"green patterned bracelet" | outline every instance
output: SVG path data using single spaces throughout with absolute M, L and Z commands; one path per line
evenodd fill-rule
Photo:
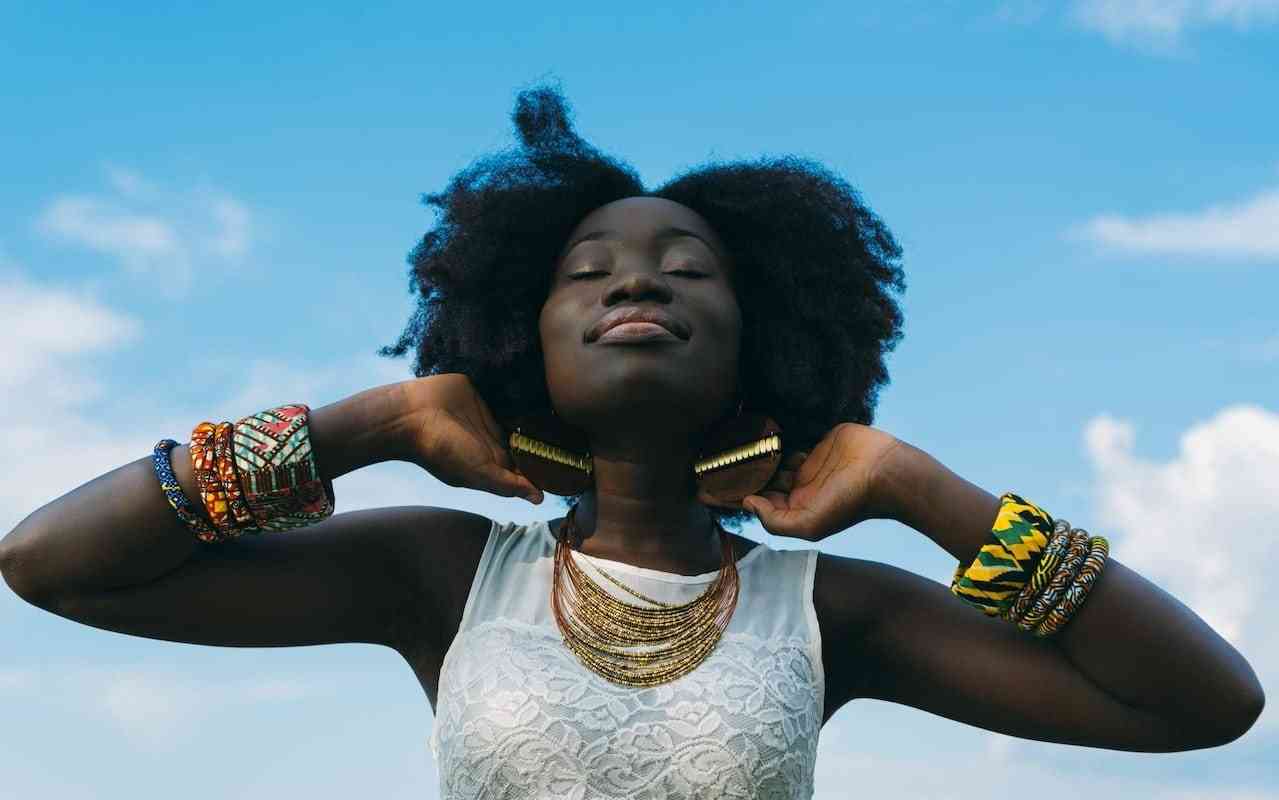
M 313 524 L 333 515 L 335 506 L 331 484 L 323 479 L 316 464 L 309 437 L 309 407 L 304 404 L 290 404 L 266 410 L 242 418 L 235 423 L 232 439 L 236 470 L 239 474 L 244 492 L 244 500 L 261 531 L 284 531 Z
M 1002 616 L 1015 601 L 1029 580 L 1054 531 L 1054 520 L 1044 510 L 1013 493 L 1007 492 L 1001 495 L 1000 508 L 992 528 L 989 543 L 982 546 L 973 562 L 966 567 L 962 562 L 956 569 L 949 591 L 989 616 Z

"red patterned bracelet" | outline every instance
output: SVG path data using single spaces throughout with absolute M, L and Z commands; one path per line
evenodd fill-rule
M 215 469 L 225 494 L 235 528 L 235 535 L 261 532 L 256 529 L 256 521 L 244 499 L 242 485 L 233 455 L 232 439 L 234 426 L 229 422 L 223 422 L 216 426 L 214 437 L 214 448 Z
M 231 517 L 227 496 L 217 472 L 214 448 L 214 439 L 217 426 L 210 421 L 203 421 L 195 426 L 192 432 L 189 447 L 192 467 L 198 489 L 206 511 L 218 534 L 216 541 L 224 541 L 235 536 L 235 523 Z
M 316 523 L 332 515 L 335 507 L 331 483 L 322 478 L 311 448 L 309 433 L 309 405 L 291 404 L 266 410 L 240 419 L 234 426 L 233 441 L 234 457 L 245 495 L 244 499 L 259 528 L 265 531 L 283 531 Z

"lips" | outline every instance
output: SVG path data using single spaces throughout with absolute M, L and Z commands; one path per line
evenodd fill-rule
M 661 309 L 653 307 L 624 306 L 610 310 L 586 332 L 587 343 L 596 341 L 607 330 L 618 325 L 634 322 L 644 322 L 656 324 L 664 328 L 680 339 L 686 341 L 689 337 L 688 327 L 681 321 Z

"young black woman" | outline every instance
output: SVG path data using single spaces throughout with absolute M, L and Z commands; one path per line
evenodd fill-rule
M 1111 556 L 1083 606 L 1057 635 L 1041 638 L 974 611 L 940 584 L 889 565 L 806 550 L 782 551 L 727 533 L 743 596 L 717 648 L 689 674 L 661 686 L 633 689 L 610 684 L 572 659 L 549 618 L 550 556 L 566 517 L 520 526 L 446 508 L 404 507 L 341 513 L 297 531 L 203 546 L 174 518 L 146 457 L 100 477 L 34 512 L 0 543 L 5 579 L 25 599 L 71 620 L 136 636 L 226 646 L 285 646 L 361 641 L 393 647 L 411 664 L 435 710 L 443 796 L 807 797 L 819 728 L 850 699 L 875 697 L 1013 736 L 1117 750 L 1167 752 L 1222 745 L 1247 732 L 1265 704 L 1263 691 L 1246 660 L 1192 611 Z M 572 131 L 561 97 L 547 89 L 522 93 L 516 115 L 525 150 L 482 161 L 429 199 L 446 213 L 410 257 L 422 306 L 389 356 L 417 347 L 416 379 L 372 389 L 311 412 L 311 443 L 326 481 L 380 460 L 410 460 L 446 483 L 542 502 L 545 493 L 517 471 L 505 443 L 510 418 L 546 408 L 586 434 L 593 463 L 591 487 L 568 501 L 581 539 L 574 554 L 672 601 L 690 599 L 724 566 L 719 529 L 755 516 L 769 533 L 816 542 L 870 519 L 893 519 L 928 537 L 964 565 L 988 542 L 1001 500 L 953 473 L 930 455 L 870 425 L 876 387 L 887 381 L 881 356 L 898 338 L 901 316 L 884 289 L 903 287 L 893 238 L 849 188 L 814 165 L 791 160 L 709 167 L 648 193 L 628 169 L 588 148 Z M 744 400 L 780 421 L 787 454 L 768 486 L 729 509 L 711 504 L 692 479 L 698 436 Z M 648 315 L 668 332 L 630 341 L 602 338 L 606 315 L 627 309 Z M 172 467 L 187 497 L 199 496 L 184 447 L 177 447 Z M 763 618 L 794 624 L 793 636 L 753 636 Z

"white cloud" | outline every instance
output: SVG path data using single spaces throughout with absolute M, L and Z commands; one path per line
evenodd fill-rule
M 336 401 L 369 388 L 412 378 L 407 361 L 386 359 L 370 353 L 351 357 L 331 357 L 320 363 L 303 363 L 281 359 L 256 358 L 221 367 L 234 370 L 235 380 L 232 392 L 210 412 L 232 419 L 270 406 L 288 402 L 305 402 L 314 407 Z
M 44 211 L 40 220 L 41 229 L 51 236 L 80 244 L 94 250 L 119 257 L 129 268 L 141 271 L 153 261 L 185 261 L 186 254 L 172 225 L 162 218 L 129 212 L 111 201 L 85 196 L 69 196 L 55 199 Z
M 157 193 L 156 187 L 139 173 L 133 170 L 113 164 L 104 165 L 108 180 L 116 191 L 127 198 L 139 198 L 154 197 Z
M 263 676 L 234 680 L 206 680 L 163 669 L 137 665 L 118 667 L 96 665 L 91 667 L 60 667 L 40 673 L 24 672 L 23 693 L 29 697 L 43 697 L 49 702 L 101 719 L 117 727 L 136 746 L 150 750 L 179 748 L 200 734 L 201 724 L 217 715 L 243 713 L 243 708 L 270 702 L 291 702 L 333 693 L 332 681 Z
M 15 415 L 14 402 L 38 402 L 43 409 L 49 401 L 70 405 L 82 402 L 92 393 L 94 384 L 68 371 L 65 365 L 70 360 L 116 349 L 137 339 L 141 330 L 140 321 L 112 310 L 87 293 L 73 289 L 40 285 L 32 282 L 14 269 L 0 275 L 0 319 L 5 319 L 5 335 L 0 340 L 0 408 L 11 421 Z
M 5 320 L 5 335 L 0 338 L 0 433 L 6 452 L 22 457 L 0 459 L 0 531 L 8 532 L 26 513 L 87 479 L 138 456 L 135 443 L 83 412 L 86 406 L 102 396 L 106 388 L 92 368 L 93 358 L 138 341 L 142 328 L 138 319 L 108 307 L 84 291 L 33 282 L 14 269 L 0 276 L 0 317 Z
M 1279 790 L 1249 787 L 1245 778 L 1237 782 L 1223 770 L 1189 779 L 1181 775 L 1171 777 L 1152 762 L 1150 754 L 1070 747 L 987 732 L 907 708 L 892 708 L 878 701 L 861 701 L 851 725 L 828 725 L 818 742 L 814 800 L 833 800 L 850 796 L 849 787 L 856 787 L 856 796 L 920 798 L 931 800 L 961 800 L 972 795 L 970 790 L 955 779 L 959 775 L 996 776 L 1002 786 L 1034 786 L 1036 800 L 1074 800 L 1078 798 L 1159 798 L 1163 800 L 1279 800 Z M 872 721 L 881 727 L 869 728 Z
M 1212 206 L 1199 212 L 1158 214 L 1145 217 L 1098 216 L 1084 224 L 1077 233 L 1105 247 L 1128 252 L 1170 255 L 1279 259 L 1279 188 L 1262 192 L 1242 202 Z
M 1073 16 L 1076 23 L 1084 28 L 1095 31 L 1116 43 L 1128 43 L 1152 50 L 1172 50 L 1180 44 L 1185 33 L 1192 28 L 1227 25 L 1241 31 L 1279 21 L 1279 0 L 1075 0 Z
M 112 164 L 104 168 L 112 191 L 104 195 L 72 194 L 57 197 L 48 202 L 36 221 L 37 230 L 52 240 L 81 247 L 115 259 L 131 274 L 162 279 L 170 294 L 179 295 L 187 290 L 196 266 L 234 263 L 248 252 L 252 238 L 252 215 L 244 205 L 225 192 L 209 189 L 175 192 L 162 189 L 135 171 Z
M 1279 631 L 1273 624 L 1267 591 L 1273 565 L 1279 556 L 1279 415 L 1255 405 L 1237 405 L 1224 408 L 1210 419 L 1191 426 L 1180 438 L 1179 453 L 1167 462 L 1150 461 L 1134 454 L 1135 425 L 1103 414 L 1087 423 L 1084 439 L 1095 470 L 1098 496 L 1097 519 L 1104 521 L 1104 530 L 1092 531 L 1108 537 L 1117 558 L 1177 597 L 1249 658 L 1264 686 L 1279 686 Z
M 208 240 L 208 245 L 211 250 L 227 258 L 237 258 L 245 254 L 250 242 L 250 219 L 248 210 L 233 198 L 227 195 L 214 195 L 209 201 L 212 214 L 217 225 L 213 234 Z
M 0 317 L 5 321 L 5 336 L 0 338 L 0 440 L 8 453 L 22 453 L 22 457 L 0 459 L 0 537 L 33 510 L 97 476 L 149 454 L 157 439 L 167 436 L 181 440 L 200 419 L 234 419 L 277 404 L 303 402 L 317 408 L 379 385 L 410 379 L 408 363 L 365 354 L 327 357 L 319 363 L 263 359 L 210 358 L 205 364 L 209 384 L 222 390 L 199 409 L 167 406 L 161 397 L 144 396 L 145 409 L 115 402 L 121 409 L 108 413 L 94 403 L 121 391 L 142 397 L 147 387 L 109 385 L 95 358 L 139 343 L 142 329 L 140 320 L 107 306 L 81 290 L 39 283 L 13 271 L 0 276 Z M 461 491 L 444 485 L 409 463 L 379 464 L 343 476 L 335 486 L 341 511 L 405 504 L 486 507 L 494 514 L 527 513 L 525 501 Z

